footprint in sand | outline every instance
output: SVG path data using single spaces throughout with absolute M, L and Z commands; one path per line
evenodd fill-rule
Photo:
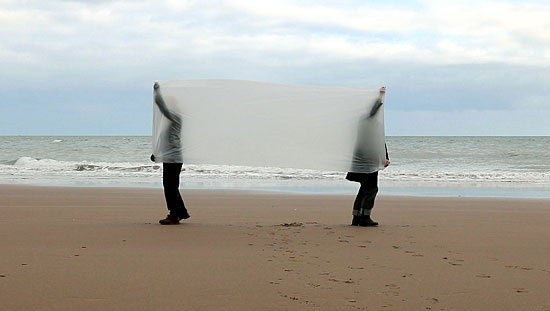
M 301 297 L 291 296 L 284 294 L 280 294 L 281 297 L 286 298 L 292 301 L 299 302 L 297 303 L 303 304 L 310 305 L 315 307 L 316 305 L 314 302 Z
M 388 290 L 382 292 L 382 294 L 386 295 L 387 296 L 398 296 L 400 295 L 399 291 L 400 287 L 398 285 L 394 284 L 386 284 L 385 286 Z
M 410 254 L 412 255 L 410 256 L 419 257 L 424 257 L 424 255 L 415 253 L 414 251 L 406 251 L 403 253 Z
M 529 292 L 524 288 L 514 288 L 515 292 L 518 293 L 524 293 Z
M 373 242 L 369 240 L 367 240 L 362 243 L 370 244 Z M 364 248 L 368 247 L 365 245 L 359 245 L 358 247 Z
M 519 269 L 529 271 L 534 270 L 533 268 L 527 267 L 515 266 L 507 265 L 509 266 L 505 266 L 506 268 Z
M 448 257 L 444 257 L 441 259 L 446 260 L 450 261 L 448 263 L 453 266 L 461 266 L 464 261 L 463 259 L 449 259 Z
M 357 307 L 355 307 L 355 305 L 357 302 L 357 300 L 355 299 L 348 299 L 350 298 L 346 299 L 347 301 L 347 303 L 351 304 L 350 306 L 355 309 L 357 309 Z
M 340 280 L 332 278 L 331 278 L 329 279 L 328 280 L 328 281 L 342 283 L 349 284 L 353 284 L 354 282 L 351 278 L 347 280 Z
M 278 226 L 285 227 L 302 227 L 303 225 L 303 223 L 299 222 L 293 222 L 289 223 L 283 223 Z

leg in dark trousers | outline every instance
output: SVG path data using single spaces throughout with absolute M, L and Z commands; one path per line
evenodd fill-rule
M 170 212 L 170 215 L 178 217 L 183 219 L 188 218 L 187 210 L 185 206 L 179 190 L 180 175 L 183 163 L 163 163 L 163 183 L 164 191 L 167 207 Z
M 353 210 L 353 216 L 369 216 L 374 205 L 375 200 L 378 190 L 377 182 L 378 180 L 378 171 L 373 173 L 365 174 L 365 178 L 360 182 L 360 186 L 361 185 L 354 203 Z
M 352 225 L 367 226 L 375 226 L 379 224 L 370 218 L 371 212 L 374 206 L 375 200 L 378 190 L 377 181 L 378 183 L 378 172 L 373 172 L 375 173 L 364 174 L 360 180 L 360 185 L 361 185 L 356 198 L 354 202 L 353 211 L 353 218 Z

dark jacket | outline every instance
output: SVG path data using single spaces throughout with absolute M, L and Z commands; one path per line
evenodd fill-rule
M 348 172 L 346 176 L 347 180 L 360 183 L 369 181 L 372 179 L 372 175 L 376 174 L 377 176 L 378 172 L 368 173 Z M 388 154 L 387 147 L 385 144 L 386 154 L 386 160 L 389 160 L 389 156 Z

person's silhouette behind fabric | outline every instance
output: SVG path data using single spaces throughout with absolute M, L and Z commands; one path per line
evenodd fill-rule
M 182 124 L 180 116 L 169 109 L 164 100 L 161 94 L 159 84 L 155 82 L 154 87 L 154 102 L 161 113 L 165 116 L 169 123 L 159 135 L 160 150 L 163 150 L 163 159 L 157 159 L 153 153 L 150 160 L 155 161 L 159 160 L 163 162 L 163 185 L 165 198 L 169 214 L 165 219 L 158 220 L 161 225 L 168 225 L 179 224 L 179 221 L 190 217 L 180 193 L 179 188 L 179 183 L 180 175 L 183 164 L 183 160 L 181 152 L 181 132 Z
M 371 219 L 371 212 L 374 206 L 376 196 L 378 192 L 378 171 L 370 172 L 366 173 L 365 170 L 372 170 L 371 168 L 376 166 L 376 162 L 378 162 L 377 153 L 372 146 L 368 146 L 369 140 L 369 127 L 373 126 L 373 122 L 372 118 L 375 118 L 383 104 L 383 96 L 385 92 L 385 86 L 380 89 L 380 96 L 375 103 L 370 111 L 360 118 L 359 122 L 357 142 L 352 161 L 352 166 L 350 170 L 346 175 L 346 179 L 352 181 L 360 183 L 360 187 L 353 206 L 353 215 L 352 226 L 376 226 L 379 224 Z M 387 148 L 384 144 L 385 149 L 386 147 L 384 166 L 387 167 L 390 163 Z

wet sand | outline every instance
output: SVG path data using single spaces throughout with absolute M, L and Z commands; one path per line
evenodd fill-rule
M 179 226 L 160 226 L 157 221 L 166 215 L 162 189 L 32 187 L 1 185 L 0 193 L 0 310 L 550 310 L 550 199 L 433 198 L 379 196 L 372 217 L 382 224 L 376 228 L 349 227 L 353 195 L 307 195 L 235 191 L 184 190 L 183 195 L 192 217 Z

